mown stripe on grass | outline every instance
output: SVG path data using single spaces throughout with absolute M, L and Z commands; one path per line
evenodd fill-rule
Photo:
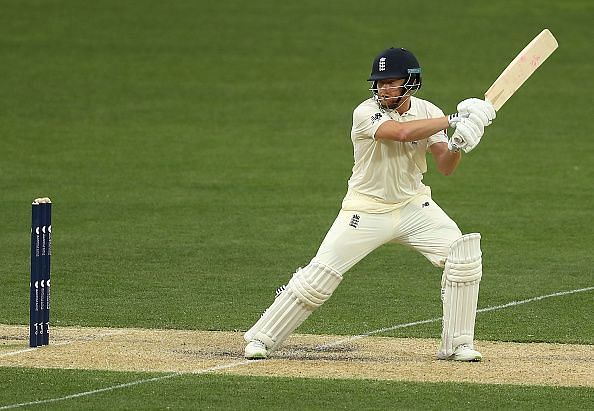
M 112 386 L 94 390 L 77 393 L 61 397 L 33 401 L 3 406 L 0 407 L 0 410 L 11 409 L 28 406 L 45 404 L 83 397 L 130 387 L 137 385 L 164 380 L 183 375 L 195 374 L 197 375 L 209 373 L 237 367 L 242 365 L 246 365 L 249 361 L 245 360 L 227 364 L 223 364 L 189 373 L 176 372 L 146 379 L 137 380 Z
M 367 332 L 359 335 L 352 336 L 330 343 L 318 346 L 317 349 L 326 349 L 361 339 L 366 337 L 391 331 L 402 328 L 437 322 L 443 319 L 440 317 L 401 324 L 400 324 Z M 594 290 L 594 286 L 591 287 L 559 292 L 518 301 L 513 301 L 505 304 L 478 309 L 476 313 L 488 312 L 516 306 L 542 300 L 549 298 L 567 295 Z

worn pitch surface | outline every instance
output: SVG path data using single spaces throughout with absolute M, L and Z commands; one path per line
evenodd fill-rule
M 26 326 L 0 325 L 0 366 L 129 371 L 149 371 L 190 373 L 219 372 L 242 375 L 317 378 L 348 378 L 438 382 L 454 382 L 594 387 L 594 346 L 584 345 L 479 341 L 477 347 L 485 357 L 482 363 L 458 363 L 435 360 L 437 341 L 432 339 L 377 337 L 369 337 L 347 340 L 344 336 L 294 335 L 287 340 L 287 344 L 270 359 L 263 361 L 246 361 L 242 357 L 244 343 L 241 332 L 60 327 L 54 327 L 51 345 L 29 350 Z

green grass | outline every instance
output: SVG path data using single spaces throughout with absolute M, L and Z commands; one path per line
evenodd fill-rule
M 423 67 L 424 83 L 421 95 L 451 113 L 460 99 L 481 94 L 515 55 L 541 28 L 548 27 L 557 37 L 561 47 L 502 109 L 480 146 L 466 157 L 453 177 L 443 178 L 431 167 L 424 180 L 432 187 L 435 199 L 466 232 L 482 232 L 485 269 L 478 306 L 487 307 L 561 291 L 593 286 L 591 218 L 594 144 L 590 110 L 594 56 L 590 44 L 594 7 L 590 1 L 515 0 L 487 3 L 427 1 L 412 5 L 388 4 L 379 0 L 281 3 L 270 1 L 144 1 L 4 0 L 0 2 L 0 82 L 1 108 L 0 213 L 0 323 L 25 324 L 28 320 L 29 201 L 38 196 L 50 196 L 54 202 L 53 285 L 52 322 L 56 325 L 246 330 L 272 300 L 275 288 L 311 259 L 339 209 L 353 161 L 349 135 L 352 109 L 368 95 L 366 78 L 375 53 L 391 45 L 406 46 L 415 52 Z M 441 272 L 410 250 L 391 245 L 380 248 L 350 271 L 332 299 L 300 329 L 305 332 L 344 334 L 360 333 L 401 323 L 440 317 L 439 286 Z M 594 344 L 592 291 L 550 299 L 477 316 L 478 339 Z M 439 323 L 393 331 L 388 335 L 438 337 Z M 371 405 L 364 382 L 325 382 L 313 385 L 343 384 Z M 423 384 L 396 384 L 403 398 L 424 390 L 443 389 Z M 228 393 L 224 377 L 183 377 L 179 381 L 202 379 Z M 269 386 L 271 381 L 244 379 L 254 387 Z M 533 391 L 503 387 L 520 398 Z M 296 383 L 279 382 L 281 397 Z M 98 374 L 97 386 L 109 381 Z M 143 391 L 144 399 L 158 397 Z M 457 396 L 444 394 L 446 402 Z
M 110 409 L 256 409 L 269 410 L 294 409 L 311 410 L 334 409 L 367 410 L 390 409 L 459 409 L 468 410 L 483 409 L 526 409 L 563 410 L 584 409 L 594 394 L 594 390 L 586 388 L 542 387 L 499 385 L 416 383 L 404 382 L 360 380 L 331 380 L 203 375 L 182 375 L 169 378 L 170 374 L 144 374 L 58 370 L 0 369 L 3 380 L 9 382 L 11 389 L 2 394 L 0 406 L 60 397 L 76 393 L 90 391 L 152 378 L 165 378 L 160 380 L 62 401 L 42 404 L 43 409 L 77 410 L 84 409 L 104 409 L 105 404 L 110 404 Z M 31 393 L 32 380 L 37 384 L 38 390 Z M 221 393 L 221 387 L 225 387 L 225 393 Z M 125 395 L 126 403 L 120 402 Z M 61 381 L 59 386 L 52 381 Z

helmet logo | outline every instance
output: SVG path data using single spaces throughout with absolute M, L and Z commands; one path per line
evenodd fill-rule
M 379 71 L 385 71 L 386 69 L 386 57 L 381 57 L 379 61 Z

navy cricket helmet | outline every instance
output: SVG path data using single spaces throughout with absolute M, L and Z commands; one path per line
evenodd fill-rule
M 415 56 L 409 50 L 402 48 L 388 48 L 380 53 L 374 60 L 370 76 L 368 81 L 373 81 L 373 89 L 376 89 L 378 80 L 391 79 L 407 79 L 405 86 L 408 90 L 418 90 L 421 86 L 421 68 L 419 63 Z

